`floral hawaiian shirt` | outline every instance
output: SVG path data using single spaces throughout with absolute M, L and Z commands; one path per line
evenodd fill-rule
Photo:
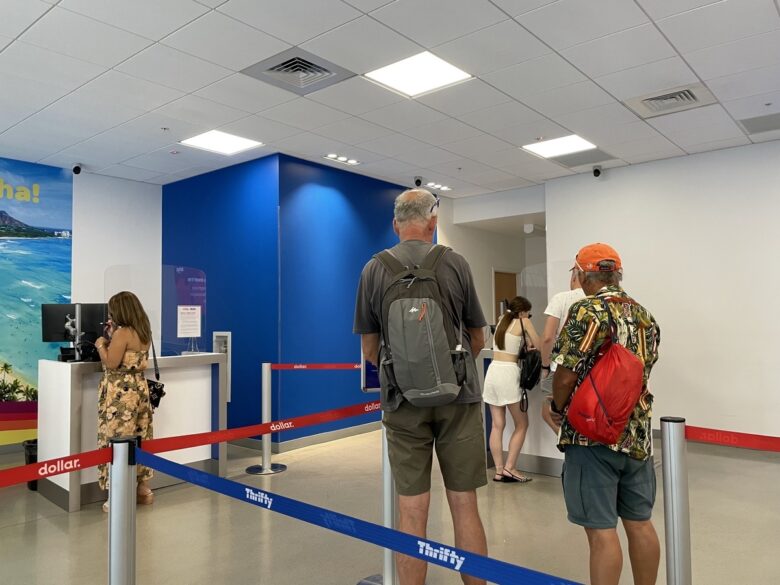
M 648 379 L 652 368 L 658 358 L 658 347 L 660 340 L 660 330 L 653 316 L 642 306 L 633 302 L 620 302 L 620 299 L 632 300 L 619 286 L 609 286 L 602 289 L 594 295 L 585 298 L 572 305 L 567 319 L 553 349 L 552 361 L 577 373 L 579 385 L 593 366 L 600 347 L 610 336 L 609 320 L 605 308 L 607 302 L 616 325 L 618 342 L 638 356 L 644 363 L 644 386 L 640 399 L 632 413 L 625 431 L 615 445 L 607 446 L 612 450 L 626 454 L 635 459 L 644 460 L 652 455 L 652 440 L 651 421 L 653 397 L 648 388 Z M 597 444 L 575 431 L 565 417 L 559 435 L 559 450 L 570 444 L 588 446 Z

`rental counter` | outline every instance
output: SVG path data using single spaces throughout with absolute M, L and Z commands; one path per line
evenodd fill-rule
M 102 373 L 101 364 L 94 362 L 64 362 L 39 360 L 38 460 L 42 461 L 97 449 L 98 399 L 98 386 Z M 189 355 L 159 357 L 158 362 L 166 394 L 153 417 L 154 438 L 159 438 L 226 429 L 227 416 L 226 405 L 227 388 L 226 355 L 219 353 L 198 353 Z M 107 494 L 98 488 L 96 467 L 39 480 L 39 493 L 69 512 L 80 510 L 81 505 L 105 500 Z M 212 445 L 206 445 L 162 454 L 170 460 L 225 477 L 226 471 L 226 443 L 220 443 L 212 452 Z M 151 482 L 152 489 L 179 483 L 173 478 L 157 473 Z M 151 369 L 146 372 L 146 378 L 153 378 L 155 372 Z

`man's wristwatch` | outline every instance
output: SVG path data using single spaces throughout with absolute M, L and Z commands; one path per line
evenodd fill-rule
M 543 370 L 550 371 L 550 369 L 551 369 L 549 365 L 548 366 L 542 365 L 541 368 Z

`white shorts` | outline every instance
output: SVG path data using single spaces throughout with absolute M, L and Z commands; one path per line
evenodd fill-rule
M 483 399 L 488 404 L 496 406 L 503 406 L 520 402 L 521 398 L 521 391 L 519 383 L 520 379 L 520 368 L 516 362 L 507 362 L 493 360 L 489 366 L 485 378 L 483 392 Z

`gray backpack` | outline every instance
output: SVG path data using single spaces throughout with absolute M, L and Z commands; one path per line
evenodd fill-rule
M 436 274 L 436 268 L 442 256 L 450 249 L 445 246 L 433 245 L 420 266 L 406 267 L 387 250 L 373 256 L 392 274 L 392 280 L 383 292 L 381 303 L 382 335 L 379 375 L 382 389 L 386 391 L 393 389 L 399 391 L 412 405 L 422 407 L 441 406 L 452 402 L 457 398 L 466 379 L 466 352 L 462 347 L 462 333 L 456 338 L 454 321 L 443 301 Z

